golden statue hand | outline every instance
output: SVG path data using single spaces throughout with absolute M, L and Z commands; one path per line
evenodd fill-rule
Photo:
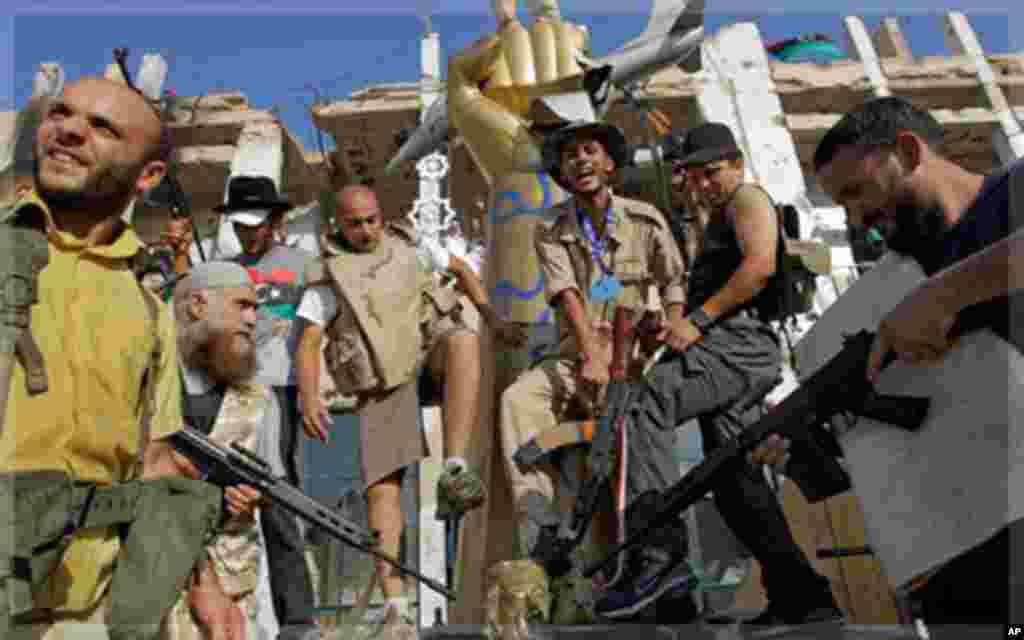
M 561 20 L 555 0 L 548 0 L 538 3 L 537 15 L 528 30 L 515 17 L 515 0 L 495 0 L 494 7 L 499 29 L 450 59 L 447 82 L 449 119 L 469 146 L 481 168 L 492 178 L 506 173 L 537 170 L 540 165 L 540 150 L 531 133 L 527 115 L 534 100 L 547 95 L 562 94 L 582 90 L 583 72 L 577 59 L 585 48 L 587 36 L 583 28 Z

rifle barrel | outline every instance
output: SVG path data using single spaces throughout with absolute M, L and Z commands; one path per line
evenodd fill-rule
M 455 601 L 455 596 L 439 583 L 415 570 L 404 566 L 394 559 L 373 548 L 377 540 L 377 532 L 365 529 L 349 521 L 286 482 L 283 478 L 274 477 L 249 457 L 262 461 L 259 457 L 251 453 L 243 456 L 225 449 L 194 429 L 186 428 L 171 435 L 171 444 L 188 458 L 197 457 L 197 466 L 207 467 L 217 462 L 231 469 L 229 473 L 213 473 L 211 481 L 216 484 L 235 483 L 249 484 L 266 494 L 276 504 L 324 531 L 341 542 L 383 560 L 403 574 L 414 577 L 450 601 Z

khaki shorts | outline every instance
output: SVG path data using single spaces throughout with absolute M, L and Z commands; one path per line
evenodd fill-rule
M 473 333 L 456 312 L 445 316 L 435 316 L 426 322 L 423 331 L 423 344 L 417 363 L 417 377 L 397 388 L 381 394 L 361 395 L 357 413 L 359 417 L 362 490 L 430 455 L 425 435 L 420 427 L 419 413 L 422 405 L 437 402 L 441 400 L 447 356 L 445 343 L 448 337 L 462 333 Z

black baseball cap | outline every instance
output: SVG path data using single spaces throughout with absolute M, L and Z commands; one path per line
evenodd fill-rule
M 701 125 L 689 131 L 675 156 L 680 158 L 684 166 L 702 165 L 741 153 L 731 129 L 725 124 L 714 122 L 710 122 Z

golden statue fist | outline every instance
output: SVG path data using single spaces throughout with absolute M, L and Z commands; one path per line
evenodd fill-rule
M 498 29 L 451 58 L 448 65 L 447 100 L 449 122 L 460 134 L 491 186 L 488 222 L 487 278 L 493 303 L 505 319 L 528 324 L 545 324 L 551 322 L 533 244 L 533 227 L 565 194 L 542 169 L 540 148 L 543 141 L 543 128 L 529 119 L 531 108 L 538 98 L 581 91 L 584 72 L 577 59 L 585 53 L 588 38 L 585 28 L 562 21 L 556 1 L 546 0 L 532 4 L 534 19 L 528 30 L 515 18 L 515 0 L 494 0 Z

